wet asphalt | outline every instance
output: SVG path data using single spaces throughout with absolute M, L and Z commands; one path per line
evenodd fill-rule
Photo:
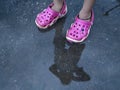
M 38 29 L 34 22 L 36 15 L 45 8 L 52 1 L 46 0 L 1 0 L 0 3 L 0 90 L 120 90 L 120 47 L 119 49 L 120 43 L 120 0 L 96 0 L 96 3 L 94 7 L 95 17 L 95 21 L 90 33 L 90 37 L 82 43 L 76 44 L 70 44 L 66 41 L 65 36 L 67 30 L 70 26 L 82 6 L 83 0 L 76 1 L 74 0 L 67 0 L 68 10 L 67 16 L 59 20 L 51 27 L 45 30 Z

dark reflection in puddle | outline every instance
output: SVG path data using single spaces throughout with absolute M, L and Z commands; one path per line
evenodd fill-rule
M 85 47 L 85 44 L 71 44 L 70 46 L 66 44 L 66 41 L 65 36 L 64 38 L 62 32 L 64 21 L 65 23 L 65 18 L 62 19 L 58 21 L 60 22 L 57 22 L 57 25 L 54 27 L 56 31 L 55 33 L 54 42 L 53 42 L 55 47 L 54 54 L 55 52 L 54 63 L 54 64 L 49 67 L 49 69 L 55 76 L 59 78 L 62 84 L 67 85 L 73 80 L 74 81 L 86 81 L 90 80 L 90 76 L 84 71 L 83 67 L 78 67 L 77 64 L 79 62 L 81 54 Z
M 119 7 L 120 7 L 120 0 L 115 0 L 119 3 L 105 12 L 104 13 L 105 16 L 108 16 L 110 12 Z

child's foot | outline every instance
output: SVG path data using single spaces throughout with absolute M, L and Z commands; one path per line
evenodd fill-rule
M 47 9 L 45 9 L 40 13 L 37 15 L 35 22 L 38 27 L 42 29 L 45 29 L 52 25 L 60 18 L 66 15 L 67 11 L 67 6 L 65 2 L 65 0 L 64 1 L 64 2 L 61 9 L 59 11 L 59 8 L 54 8 L 57 7 L 53 4 L 55 3 L 50 4 Z
M 92 10 L 90 18 L 87 18 L 89 19 L 83 18 L 81 19 L 80 15 L 76 16 L 75 21 L 71 26 L 69 30 L 67 31 L 66 38 L 67 40 L 73 42 L 77 43 L 82 42 L 88 37 L 90 30 L 91 27 L 93 23 L 94 19 L 94 14 Z
M 91 16 L 91 12 L 88 13 L 87 11 L 87 13 L 83 11 L 80 11 L 79 16 L 79 18 L 83 20 L 90 21 Z
M 55 1 L 53 2 L 54 4 L 52 7 L 52 9 L 58 12 L 60 12 L 60 10 L 61 10 L 64 3 L 63 2 L 65 1 L 61 0 L 58 0 L 56 3 Z

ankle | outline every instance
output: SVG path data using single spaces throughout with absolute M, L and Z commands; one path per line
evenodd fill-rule
M 58 3 L 54 2 L 53 1 L 54 4 L 52 8 L 54 10 L 59 12 L 62 8 L 63 4 L 63 2 L 58 2 L 60 3 L 56 2 Z
M 80 19 L 89 20 L 91 16 L 91 11 L 87 12 L 81 10 L 79 14 L 79 17 Z
M 51 8 L 54 10 L 58 12 L 60 12 L 60 11 L 62 7 L 62 5 L 60 6 L 55 5 Z

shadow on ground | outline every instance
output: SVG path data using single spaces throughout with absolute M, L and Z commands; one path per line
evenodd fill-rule
M 70 44 L 72 45 L 68 44 L 71 46 L 66 47 L 67 45 L 66 46 L 67 41 L 66 41 L 65 37 L 63 37 L 62 33 L 64 21 L 65 21 L 65 18 L 63 19 L 59 22 L 58 23 L 59 26 L 56 26 L 55 30 L 54 45 L 55 49 L 54 50 L 55 57 L 54 58 L 54 64 L 49 67 L 51 68 L 49 68 L 52 73 L 57 77 L 59 78 L 62 83 L 63 84 L 67 85 L 68 84 L 73 80 L 74 81 L 86 81 L 90 80 L 90 78 L 88 74 L 86 73 L 85 72 L 82 67 L 78 67 L 77 65 L 80 59 L 81 54 L 85 47 L 85 44 Z

